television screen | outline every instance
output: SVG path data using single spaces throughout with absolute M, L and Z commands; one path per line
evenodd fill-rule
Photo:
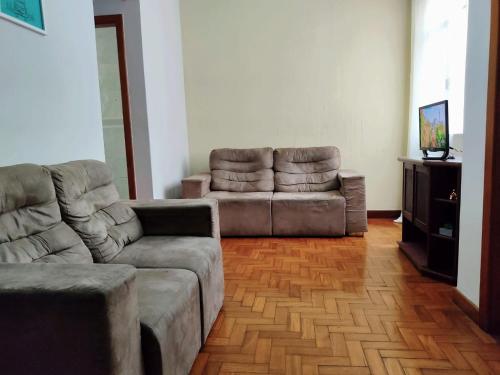
M 438 151 L 447 150 L 449 145 L 448 132 L 448 101 L 444 101 L 421 107 L 419 110 L 420 136 L 420 150 Z

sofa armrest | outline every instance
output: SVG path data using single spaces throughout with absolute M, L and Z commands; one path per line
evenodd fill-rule
M 0 264 L 0 371 L 5 374 L 42 374 L 60 375 L 75 374 L 130 375 L 143 372 L 140 343 L 140 328 L 134 267 L 121 265 L 99 265 L 95 264 L 81 265 L 31 263 L 27 264 Z
M 368 230 L 367 222 L 366 199 L 365 176 L 353 170 L 340 170 L 338 174 L 341 186 L 340 190 L 346 201 L 346 233 L 351 234 L 365 232 Z
M 206 194 L 210 192 L 211 174 L 209 173 L 202 173 L 182 179 L 182 198 L 189 199 L 199 198 L 203 198 Z
M 209 199 L 169 199 L 163 200 L 140 201 L 134 200 L 125 201 L 136 213 L 143 227 L 144 235 L 168 235 L 191 236 L 205 236 L 209 237 L 220 238 L 218 206 L 217 200 Z

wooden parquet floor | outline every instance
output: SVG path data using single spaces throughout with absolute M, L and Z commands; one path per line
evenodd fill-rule
M 500 347 L 493 338 L 483 332 L 451 302 L 451 287 L 422 277 L 398 250 L 396 242 L 401 236 L 400 227 L 388 220 L 370 220 L 369 232 L 362 238 L 316 239 L 222 239 L 223 247 L 226 289 L 223 309 L 204 347 L 193 367 L 191 374 L 357 374 L 424 375 L 451 374 L 500 374 Z

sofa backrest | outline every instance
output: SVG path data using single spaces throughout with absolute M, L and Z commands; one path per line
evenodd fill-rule
M 340 184 L 337 176 L 337 172 L 340 167 L 340 150 L 336 147 L 313 147 L 309 148 L 278 148 L 274 152 L 275 190 L 281 192 L 318 192 L 329 191 L 339 189 Z
M 91 252 L 95 261 L 101 263 L 109 262 L 127 245 L 142 237 L 142 227 L 134 211 L 128 206 L 120 201 L 118 192 L 112 180 L 112 175 L 105 163 L 93 160 L 83 160 L 81 161 L 74 161 L 49 167 L 53 180 L 63 219 L 78 233 Z
M 273 153 L 272 148 L 256 148 L 252 149 L 219 149 L 213 150 L 210 154 L 211 186 L 211 190 L 221 191 L 242 192 L 262 192 L 274 190 Z
M 46 168 L 31 164 L 24 164 L 0 168 L 0 262 L 7 263 L 28 263 L 35 262 L 83 264 L 81 263 L 93 263 L 91 254 L 78 235 L 65 223 L 61 219 L 61 215 L 50 173 Z

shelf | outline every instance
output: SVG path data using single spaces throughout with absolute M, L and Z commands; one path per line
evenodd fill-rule
M 424 267 L 421 270 L 422 274 L 433 278 L 438 279 L 452 285 L 456 285 L 457 279 L 452 275 L 446 272 L 441 272 L 429 269 L 430 268 Z
M 449 204 L 451 205 L 455 205 L 457 204 L 457 200 L 452 200 L 444 198 L 434 198 L 434 201 L 441 203 Z
M 456 281 L 459 244 L 459 232 L 460 220 L 459 209 L 460 205 L 461 165 L 459 161 L 430 161 L 414 160 L 405 158 L 400 160 L 404 162 L 403 171 L 403 199 L 404 215 L 402 235 L 403 241 L 399 243 L 399 248 L 407 257 L 419 272 L 428 277 L 440 280 L 455 285 Z M 457 194 L 457 200 L 449 199 L 450 195 L 454 189 Z M 446 227 L 454 230 L 445 230 L 440 234 L 440 228 Z
M 417 242 L 406 242 L 400 241 L 399 246 L 400 250 L 405 254 L 416 268 L 420 270 L 427 266 L 427 254 L 425 244 Z
M 455 241 L 455 238 L 453 237 L 451 237 L 443 235 L 436 233 L 432 233 L 431 236 L 435 238 L 451 241 Z

